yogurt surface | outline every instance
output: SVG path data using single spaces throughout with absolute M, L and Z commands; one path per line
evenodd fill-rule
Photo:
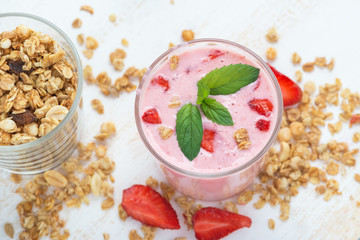
M 146 81 L 141 91 L 140 104 L 140 114 L 154 108 L 158 111 L 162 124 L 153 124 L 141 121 L 142 128 L 149 143 L 160 156 L 170 163 L 184 170 L 199 173 L 216 173 L 229 170 L 245 163 L 253 158 L 265 146 L 272 134 L 276 123 L 278 112 L 277 94 L 273 82 L 262 68 L 254 61 L 240 52 L 225 48 L 221 46 L 208 45 L 195 48 L 178 54 L 179 61 L 175 71 L 170 68 L 170 57 L 150 75 L 143 81 Z M 234 94 L 226 95 L 209 96 L 221 103 L 229 110 L 234 122 L 234 126 L 225 126 L 219 125 L 206 118 L 201 111 L 204 129 L 215 131 L 214 144 L 214 152 L 209 152 L 201 148 L 200 152 L 194 160 L 188 160 L 181 151 L 177 141 L 175 128 L 177 111 L 184 105 L 188 103 L 196 104 L 197 96 L 197 82 L 208 73 L 216 68 L 236 63 L 248 64 L 260 69 L 259 76 L 256 81 L 242 88 Z M 250 108 L 248 102 L 254 99 L 268 99 L 274 107 L 268 116 L 262 115 Z M 239 149 L 237 144 L 233 137 L 234 133 L 241 128 L 247 129 L 251 143 L 248 149 Z M 158 131 L 161 126 L 170 128 L 175 132 L 170 138 L 163 140 Z M 261 119 L 270 121 L 270 127 L 268 131 L 260 131 L 256 126 L 256 122 Z M 168 89 L 152 81 L 159 76 L 168 81 Z M 181 104 L 179 108 L 170 108 L 169 104 L 173 97 L 178 97 Z

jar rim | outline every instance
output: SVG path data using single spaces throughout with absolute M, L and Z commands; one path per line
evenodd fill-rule
M 24 144 L 16 145 L 12 145 L 0 146 L 0 151 L 19 151 L 31 148 L 38 145 L 45 144 L 59 132 L 63 128 L 66 123 L 72 119 L 72 117 L 76 112 L 76 107 L 80 104 L 83 85 L 83 74 L 81 62 L 80 57 L 74 45 L 70 39 L 61 29 L 51 22 L 41 17 L 32 14 L 19 12 L 10 12 L 6 13 L 0 13 L 0 19 L 10 17 L 19 17 L 31 19 L 42 23 L 46 25 L 52 29 L 60 35 L 65 41 L 69 46 L 74 56 L 76 65 L 78 79 L 77 80 L 77 86 L 75 98 L 73 103 L 69 111 L 64 118 L 55 128 L 45 135 L 37 139 Z M 36 31 L 36 29 L 33 30 Z
M 241 171 L 251 166 L 261 159 L 268 151 L 273 144 L 276 138 L 282 122 L 283 106 L 283 102 L 281 90 L 277 80 L 273 72 L 263 59 L 258 56 L 255 52 L 239 44 L 228 40 L 213 38 L 200 38 L 180 44 L 174 47 L 169 49 L 157 58 L 150 66 L 144 75 L 136 93 L 135 106 L 135 118 L 138 131 L 142 140 L 147 148 L 158 161 L 175 172 L 192 177 L 199 178 L 214 178 L 225 177 Z M 268 141 L 262 149 L 248 161 L 234 168 L 217 173 L 201 173 L 183 169 L 167 161 L 161 156 L 156 151 L 149 142 L 145 134 L 141 124 L 140 102 L 140 98 L 142 87 L 144 86 L 146 77 L 151 73 L 153 69 L 176 50 L 180 48 L 197 44 L 198 43 L 221 44 L 234 46 L 240 49 L 254 58 L 261 67 L 270 77 L 274 85 L 276 91 L 278 106 L 278 112 L 276 120 L 276 124 Z

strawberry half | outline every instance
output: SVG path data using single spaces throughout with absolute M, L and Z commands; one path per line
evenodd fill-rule
M 273 108 L 273 104 L 267 99 L 254 99 L 248 102 L 249 107 L 259 113 L 260 115 L 269 116 Z
M 179 222 L 176 213 L 168 201 L 164 198 L 157 192 L 148 186 L 142 185 L 134 185 L 129 188 L 123 191 L 123 196 L 121 205 L 128 215 L 137 220 L 149 226 L 158 227 L 164 229 L 180 229 Z
M 155 108 L 147 110 L 143 115 L 142 118 L 145 122 L 155 124 L 160 124 L 162 122 L 156 109 Z
M 283 103 L 285 107 L 293 105 L 301 101 L 302 95 L 302 91 L 300 87 L 294 82 L 286 76 L 283 74 L 279 72 L 273 67 L 269 64 L 268 65 L 271 69 L 276 77 L 280 86 L 283 98 Z
M 213 142 L 215 134 L 215 132 L 211 130 L 205 129 L 204 129 L 202 142 L 201 143 L 201 147 L 205 150 L 212 153 L 213 152 L 214 152 Z
M 238 229 L 245 227 L 250 227 L 252 222 L 249 217 L 226 211 L 217 208 L 211 207 L 207 207 L 199 210 L 195 213 L 192 219 L 193 226 L 195 233 L 196 238 L 199 240 L 217 240 L 224 237 Z
M 256 123 L 256 127 L 261 131 L 268 131 L 270 126 L 270 121 L 262 119 L 258 120 Z
M 162 76 L 160 75 L 158 75 L 158 76 L 153 79 L 152 79 L 151 83 L 154 84 L 160 85 L 164 90 L 164 92 L 168 91 L 169 89 L 169 81 Z

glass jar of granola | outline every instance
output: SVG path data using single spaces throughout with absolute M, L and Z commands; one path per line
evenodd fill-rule
M 70 156 L 77 145 L 80 129 L 80 105 L 83 80 L 81 63 L 77 51 L 68 37 L 58 27 L 44 19 L 33 15 L 21 13 L 6 13 L 0 15 L 0 168 L 16 173 L 29 174 L 41 172 L 59 165 Z

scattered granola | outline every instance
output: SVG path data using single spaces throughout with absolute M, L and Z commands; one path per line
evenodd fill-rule
M 146 181 L 146 185 L 147 185 L 153 188 L 154 189 L 158 187 L 159 185 L 158 181 L 152 177 L 150 175 Z
M 128 47 L 129 45 L 129 43 L 127 39 L 123 38 L 122 38 L 121 42 L 124 47 Z
M 91 83 L 95 83 L 95 78 L 94 78 L 91 66 L 87 65 L 86 65 L 83 71 L 84 78 L 87 82 L 91 84 Z
M 81 19 L 77 18 L 73 21 L 72 26 L 74 28 L 80 28 L 82 26 L 82 22 Z
M 191 30 L 183 30 L 182 33 L 182 39 L 185 41 L 190 41 L 194 39 L 194 35 L 195 36 L 193 31 Z
M 122 71 L 124 69 L 125 63 L 124 65 L 124 60 L 126 57 L 126 52 L 122 49 L 114 49 L 116 50 L 112 52 L 109 57 L 110 59 L 111 64 L 113 65 L 114 69 L 118 71 Z
M 89 204 L 89 200 L 87 196 L 93 191 L 106 199 L 102 203 L 102 209 L 108 209 L 113 206 L 113 187 L 108 181 L 115 167 L 115 163 L 110 158 L 106 156 L 106 151 L 100 149 L 105 147 L 100 145 L 96 147 L 95 143 L 90 143 L 86 145 L 79 143 L 78 148 L 73 157 L 64 162 L 58 170 L 48 170 L 44 174 L 36 175 L 33 179 L 17 189 L 16 192 L 22 196 L 24 200 L 17 205 L 17 209 L 20 219 L 20 223 L 23 229 L 19 236 L 20 239 L 37 239 L 43 236 L 48 236 L 52 239 L 69 239 L 70 233 L 65 228 L 65 221 L 60 219 L 60 213 L 63 208 L 64 204 L 68 207 L 80 207 L 82 203 Z M 96 159 L 91 159 L 95 149 L 96 154 Z M 93 179 L 98 179 L 94 182 L 93 183 Z
M 181 207 L 184 211 L 183 215 L 185 219 L 184 222 L 187 226 L 188 231 L 189 230 L 192 229 L 192 217 L 196 212 L 198 210 L 202 208 L 202 205 L 199 204 L 195 205 L 195 200 L 189 200 L 188 197 L 184 196 L 180 196 L 175 198 L 176 203 Z
M 360 175 L 356 173 L 354 176 L 355 181 L 359 183 L 360 183 Z
M 91 104 L 94 110 L 97 111 L 98 114 L 103 114 L 104 112 L 104 107 L 102 103 L 99 99 L 93 99 L 91 102 Z
M 312 72 L 314 69 L 315 63 L 313 62 L 307 62 L 309 63 L 304 63 L 302 67 L 303 71 L 306 72 Z
M 168 50 L 169 49 L 175 46 L 175 44 L 171 42 L 170 42 L 168 46 Z
M 275 48 L 271 47 L 269 47 L 266 52 L 266 58 L 271 61 L 275 60 L 277 56 L 277 50 Z
M 116 130 L 115 124 L 113 122 L 109 121 L 110 122 L 105 122 L 102 124 L 101 125 L 100 130 L 100 134 L 94 137 L 95 139 L 99 141 L 103 141 L 112 135 L 115 134 Z
M 345 167 L 351 167 L 355 165 L 356 161 L 354 156 L 359 152 L 359 148 L 350 150 L 347 143 L 331 140 L 324 144 L 320 144 L 322 132 L 318 126 L 324 126 L 327 120 L 332 118 L 334 114 L 325 111 L 327 104 L 332 104 L 337 107 L 339 99 L 338 96 L 342 85 L 340 80 L 336 78 L 335 83 L 327 83 L 323 86 L 319 86 L 319 92 L 317 96 L 311 97 L 316 91 L 314 83 L 310 82 L 305 84 L 302 101 L 299 105 L 285 110 L 278 138 L 280 142 L 280 151 L 275 148 L 271 148 L 268 155 L 265 159 L 264 166 L 259 175 L 260 183 L 256 184 L 253 189 L 249 189 L 241 193 L 238 199 L 238 204 L 245 204 L 252 200 L 253 194 L 260 194 L 258 201 L 254 205 L 255 208 L 260 209 L 267 203 L 273 206 L 280 205 L 280 219 L 286 221 L 290 215 L 290 204 L 291 198 L 297 195 L 301 186 L 305 186 L 309 183 L 316 185 L 315 191 L 322 196 L 325 201 L 330 201 L 335 195 L 341 195 L 339 182 L 333 179 L 327 177 L 336 175 L 340 172 L 342 176 L 346 173 Z M 341 95 L 344 100 L 340 107 L 344 112 L 339 115 L 340 120 L 345 121 L 349 121 L 353 113 L 355 107 L 360 106 L 360 95 L 349 90 L 344 90 Z M 318 159 L 324 164 L 326 164 L 325 172 L 318 167 L 312 166 L 312 162 Z M 331 131 L 340 132 L 342 124 L 337 122 L 333 125 L 329 124 Z
M 91 59 L 93 57 L 94 51 L 89 49 L 83 51 L 84 56 L 88 59 Z
M 123 209 L 121 204 L 119 204 L 118 209 L 118 213 L 121 220 L 124 221 L 126 220 L 128 216 L 127 212 Z
M 80 10 L 81 10 L 91 13 L 89 14 L 94 14 L 94 11 L 92 7 L 88 5 L 85 5 L 81 6 Z
M 114 23 L 115 21 L 116 23 L 116 15 L 115 14 L 111 14 L 110 16 L 109 14 L 109 18 L 110 22 Z
M 85 44 L 86 48 L 90 50 L 94 50 L 98 48 L 98 41 L 94 38 L 90 36 L 88 36 L 87 38 L 86 36 Z
M 163 197 L 169 201 L 172 199 L 175 194 L 175 189 L 171 186 L 163 182 L 160 182 L 160 186 L 162 193 Z
M 271 28 L 268 31 L 267 35 L 266 33 L 266 39 L 270 42 L 274 43 L 277 42 L 279 37 L 278 36 L 277 32 L 275 28 Z
M 268 225 L 269 229 L 274 230 L 275 228 L 275 221 L 273 219 L 269 219 L 268 221 Z
M 242 128 L 240 128 L 235 132 L 233 137 L 236 142 L 238 145 L 239 150 L 246 149 L 248 149 L 251 144 L 247 130 L 248 129 Z
M 107 233 L 103 233 L 103 236 L 104 240 L 110 240 L 110 235 Z
M 83 45 L 84 43 L 84 34 L 78 34 L 77 37 L 77 41 L 79 45 Z
M 46 114 L 52 107 L 59 106 L 69 109 L 74 101 L 77 87 L 77 76 L 72 65 L 65 57 L 65 52 L 54 39 L 49 36 L 34 31 L 24 25 L 20 25 L 14 31 L 0 33 L 1 47 L 6 50 L 0 52 L 1 57 L 0 64 L 0 113 L 1 117 L 0 122 L 1 145 L 16 145 L 26 143 L 34 140 L 45 135 L 58 125 L 62 119 L 52 119 Z
M 4 230 L 6 235 L 12 239 L 14 236 L 14 229 L 12 224 L 10 223 L 5 223 L 4 226 Z
M 321 67 L 325 67 L 326 65 L 326 58 L 324 57 L 316 57 L 314 62 L 316 66 Z
M 226 201 L 223 209 L 230 212 L 237 213 L 238 213 L 238 209 L 235 203 L 231 201 Z
M 295 73 L 295 79 L 297 82 L 301 82 L 302 80 L 302 75 L 303 75 L 301 71 L 299 70 L 298 69 Z
M 301 58 L 295 51 L 292 55 L 292 62 L 293 64 L 297 64 L 301 63 Z

